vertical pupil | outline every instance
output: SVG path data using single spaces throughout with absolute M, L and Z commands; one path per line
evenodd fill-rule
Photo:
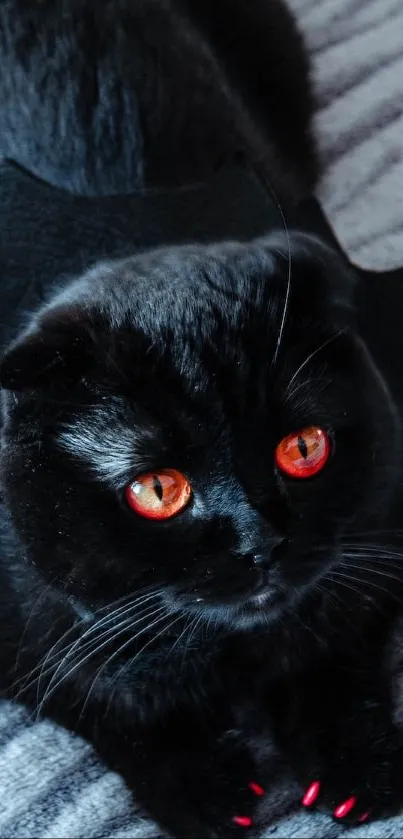
M 153 488 L 160 502 L 163 498 L 163 488 L 161 483 L 157 475 L 153 475 Z
M 302 436 L 298 436 L 298 448 L 301 455 L 304 459 L 306 459 L 308 455 L 308 448 L 306 443 L 303 437 Z

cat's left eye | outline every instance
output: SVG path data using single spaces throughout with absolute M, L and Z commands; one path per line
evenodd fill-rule
M 145 518 L 162 521 L 169 519 L 181 512 L 189 503 L 192 493 L 191 485 L 185 475 L 174 469 L 163 469 L 158 471 L 141 474 L 126 488 L 125 493 L 126 500 L 130 508 L 139 515 Z
M 316 426 L 309 426 L 287 436 L 278 444 L 275 454 L 275 461 L 278 469 L 289 477 L 301 479 L 312 477 L 321 471 L 328 461 L 331 451 L 331 445 L 329 436 L 325 430 Z

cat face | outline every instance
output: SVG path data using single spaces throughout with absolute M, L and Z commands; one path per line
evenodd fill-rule
M 68 286 L 34 317 L 28 330 L 6 354 L 1 369 L 4 423 L 0 466 L 2 490 L 26 558 L 91 609 L 149 585 L 158 587 L 170 611 L 198 612 L 228 626 L 246 629 L 271 620 L 312 587 L 338 558 L 344 534 L 387 501 L 396 473 L 397 432 L 392 404 L 384 384 L 353 326 L 351 275 L 338 257 L 315 239 L 295 233 L 289 244 L 279 236 L 251 243 L 160 250 L 121 262 L 99 265 Z

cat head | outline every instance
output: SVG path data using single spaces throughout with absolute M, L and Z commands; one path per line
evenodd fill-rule
M 350 270 L 336 254 L 312 237 L 294 233 L 288 241 L 279 234 L 250 243 L 162 249 L 117 262 L 99 264 L 59 293 L 33 317 L 26 332 L 6 351 L 0 370 L 3 391 L 3 424 L 0 469 L 2 489 L 24 556 L 90 610 L 150 585 L 158 588 L 169 610 L 200 613 L 226 625 L 249 628 L 272 619 L 313 586 L 339 558 L 344 534 L 388 500 L 396 475 L 397 431 L 393 407 L 384 383 L 354 327 L 353 282 Z

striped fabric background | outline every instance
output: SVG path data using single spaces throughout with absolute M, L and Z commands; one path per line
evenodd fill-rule
M 356 261 L 367 267 L 385 268 L 403 264 L 403 0 L 289 0 L 307 37 L 313 59 L 319 104 L 317 125 L 326 172 L 320 191 L 322 201 L 342 243 Z M 82 838 L 115 837 L 148 838 L 160 835 L 154 825 L 137 813 L 120 778 L 104 769 L 89 746 L 70 734 L 46 722 L 33 725 L 22 708 L 0 702 L 0 837 Z M 283 839 L 310 837 L 329 839 L 333 837 L 403 837 L 403 817 L 361 827 L 353 831 L 342 831 L 325 816 L 298 812 L 270 827 L 265 835 Z
M 319 103 L 317 126 L 326 173 L 320 191 L 321 200 L 343 245 L 356 262 L 365 267 L 382 270 L 403 265 L 403 0 L 288 0 L 298 19 L 310 47 Z

